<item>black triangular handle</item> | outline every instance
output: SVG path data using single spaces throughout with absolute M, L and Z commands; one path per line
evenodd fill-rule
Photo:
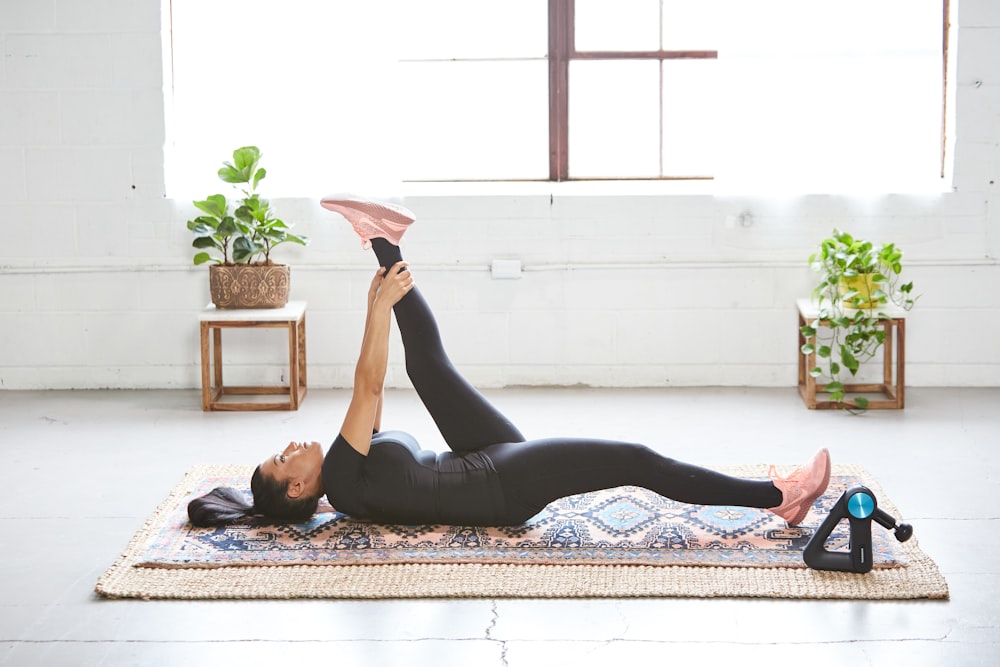
M 873 492 L 865 486 L 855 486 L 844 492 L 806 546 L 803 555 L 806 564 L 813 569 L 866 573 L 872 569 L 873 563 L 871 532 L 871 523 L 873 519 L 887 529 L 894 530 L 896 539 L 901 542 L 908 540 L 914 532 L 911 525 L 903 523 L 897 525 L 895 519 L 877 507 L 877 501 Z M 839 522 L 848 519 L 850 532 L 850 546 L 847 552 L 827 550 L 825 543 Z

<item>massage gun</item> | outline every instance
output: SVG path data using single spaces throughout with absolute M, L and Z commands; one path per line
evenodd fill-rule
M 857 486 L 848 490 L 842 495 L 806 546 L 803 555 L 806 564 L 813 569 L 867 573 L 873 568 L 871 525 L 873 519 L 888 530 L 893 530 L 898 542 L 906 542 L 913 534 L 912 526 L 905 523 L 896 524 L 895 519 L 878 507 L 874 494 L 865 486 Z M 825 541 L 843 518 L 848 518 L 850 531 L 850 547 L 848 552 L 826 550 Z

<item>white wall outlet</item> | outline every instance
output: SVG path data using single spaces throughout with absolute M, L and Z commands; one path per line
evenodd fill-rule
M 493 259 L 491 267 L 492 279 L 520 279 L 522 274 L 522 269 L 520 260 L 513 259 Z

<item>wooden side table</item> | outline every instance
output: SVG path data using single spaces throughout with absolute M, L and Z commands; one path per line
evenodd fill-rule
M 890 318 L 881 322 L 886 334 L 883 349 L 883 364 L 882 383 L 859 384 L 844 384 L 845 393 L 882 393 L 886 399 L 869 400 L 868 409 L 903 409 L 905 404 L 905 310 L 897 307 L 883 307 L 879 310 Z M 825 409 L 842 408 L 843 404 L 833 401 L 817 401 L 817 393 L 826 392 L 826 385 L 818 384 L 808 370 L 816 367 L 816 352 L 804 356 L 800 348 L 807 342 L 801 331 L 802 326 L 815 324 L 819 314 L 817 305 L 810 299 L 797 299 L 799 331 L 798 338 L 798 390 L 808 409 Z M 826 323 L 819 321 L 820 326 Z
M 294 301 L 279 309 L 217 309 L 211 303 L 200 315 L 201 368 L 202 378 L 202 404 L 205 411 L 236 411 L 297 410 L 307 391 L 306 364 L 306 301 Z M 289 384 L 285 386 L 223 386 L 222 346 L 222 330 L 226 328 L 287 328 L 289 351 Z M 223 395 L 286 395 L 289 399 L 280 401 L 221 401 Z M 210 359 L 213 372 L 210 372 Z

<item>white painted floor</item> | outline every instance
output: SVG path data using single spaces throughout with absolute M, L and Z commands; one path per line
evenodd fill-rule
M 14 665 L 252 665 L 304 660 L 343 665 L 534 665 L 715 664 L 908 665 L 1000 665 L 1000 509 L 1000 389 L 907 389 L 908 408 L 860 416 L 805 410 L 794 389 L 687 389 L 653 390 L 522 389 L 486 392 L 529 436 L 588 435 L 643 441 L 675 457 L 709 465 L 767 462 L 794 463 L 807 459 L 819 445 L 829 447 L 835 462 L 860 463 L 870 470 L 913 527 L 922 548 L 939 563 L 950 584 L 951 601 L 879 602 L 754 600 L 750 599 L 295 601 L 109 601 L 94 595 L 93 585 L 156 506 L 194 463 L 257 462 L 292 439 L 332 440 L 349 398 L 346 391 L 311 390 L 298 413 L 202 413 L 197 391 L 0 392 L 0 587 L 0 663 Z M 388 396 L 384 426 L 410 429 L 429 448 L 440 448 L 433 426 L 409 391 L 391 391 Z

